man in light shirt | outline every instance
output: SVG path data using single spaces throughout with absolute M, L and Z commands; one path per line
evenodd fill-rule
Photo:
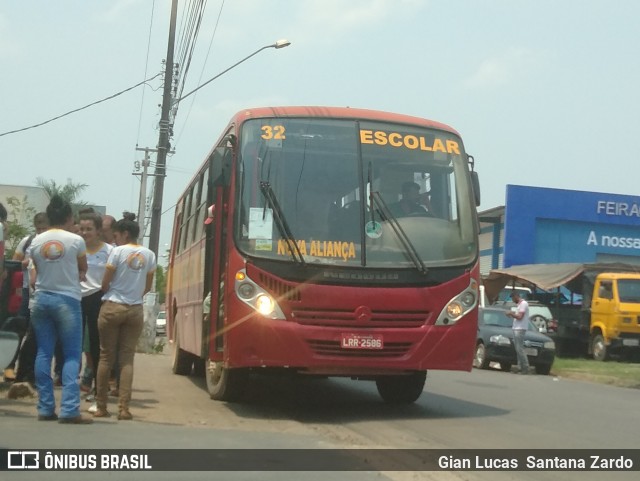
M 511 296 L 511 297 L 516 304 L 516 311 L 514 312 L 510 311 L 506 313 L 507 316 L 513 318 L 513 323 L 512 327 L 514 334 L 514 345 L 520 370 L 520 374 L 528 374 L 529 370 L 529 365 L 527 356 L 524 350 L 524 339 L 529 323 L 530 318 L 529 313 L 529 306 L 526 300 L 520 297 L 515 288 Z

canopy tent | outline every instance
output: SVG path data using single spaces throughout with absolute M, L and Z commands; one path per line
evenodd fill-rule
M 640 266 L 617 263 L 597 263 L 593 264 L 571 263 L 562 263 L 558 264 L 534 264 L 513 266 L 509 268 L 491 270 L 489 274 L 483 281 L 485 292 L 489 300 L 494 301 L 502 289 L 511 282 L 530 284 L 547 291 L 563 285 L 573 292 L 583 294 L 583 283 L 585 276 L 593 285 L 593 280 L 598 272 L 640 272 Z

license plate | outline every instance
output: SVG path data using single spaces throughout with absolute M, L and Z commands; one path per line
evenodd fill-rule
M 524 351 L 527 356 L 537 356 L 538 354 L 538 350 L 535 348 L 526 348 L 525 346 Z
M 636 339 L 623 339 L 622 344 L 625 346 L 639 346 L 640 344 L 640 340 Z
M 341 348 L 346 349 L 383 349 L 383 335 L 363 335 L 348 333 L 343 333 L 341 337 Z

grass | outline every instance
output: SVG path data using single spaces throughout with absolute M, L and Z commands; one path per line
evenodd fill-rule
M 153 352 L 157 354 L 159 354 L 163 352 L 166 344 L 164 338 L 159 338 L 161 339 L 156 339 L 156 341 L 153 347 Z
M 588 359 L 568 358 L 560 358 L 556 357 L 552 369 L 551 374 L 555 376 L 583 380 L 622 387 L 640 389 L 640 363 L 621 362 L 613 360 L 605 362 L 596 361 Z

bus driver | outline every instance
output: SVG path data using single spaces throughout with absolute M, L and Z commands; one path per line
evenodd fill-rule
M 389 209 L 396 218 L 411 216 L 420 216 L 431 217 L 428 193 L 420 193 L 420 186 L 416 182 L 410 181 L 402 183 L 402 199 L 395 203 L 389 205 Z

